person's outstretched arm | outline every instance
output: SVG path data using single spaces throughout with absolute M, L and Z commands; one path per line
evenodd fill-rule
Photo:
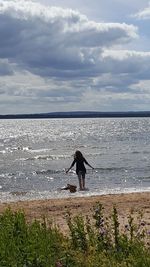
M 93 167 L 88 163 L 86 159 L 84 159 L 85 163 L 91 168 L 94 169 L 94 167 Z
M 71 165 L 66 171 L 66 173 L 70 172 L 68 171 L 71 170 L 74 165 L 76 161 L 75 158 Z

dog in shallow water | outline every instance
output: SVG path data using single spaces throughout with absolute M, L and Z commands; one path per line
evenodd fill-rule
M 66 184 L 68 185 L 60 190 L 69 190 L 71 193 L 75 193 L 77 190 L 77 186 L 69 184 Z

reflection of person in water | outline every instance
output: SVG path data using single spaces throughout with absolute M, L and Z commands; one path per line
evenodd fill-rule
M 87 161 L 83 156 L 81 152 L 77 150 L 74 155 L 74 159 L 70 167 L 66 172 L 67 174 L 69 171 L 75 164 L 76 162 L 76 174 L 78 175 L 79 183 L 80 190 L 85 190 L 85 179 L 86 169 L 84 163 L 86 164 L 93 169 L 94 169 Z

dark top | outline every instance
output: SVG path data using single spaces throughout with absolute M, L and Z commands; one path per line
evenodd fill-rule
M 86 169 L 84 165 L 84 163 L 88 165 L 88 163 L 85 158 L 83 158 L 79 160 L 78 159 L 74 159 L 74 160 L 71 165 L 71 169 L 73 167 L 76 162 L 76 172 L 78 175 L 79 171 L 81 171 L 85 173 L 86 173 Z

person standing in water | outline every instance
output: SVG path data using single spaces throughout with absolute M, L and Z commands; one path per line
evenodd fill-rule
M 85 190 L 85 179 L 86 169 L 84 163 L 90 167 L 90 168 L 94 169 L 87 161 L 83 156 L 81 152 L 78 150 L 77 150 L 74 155 L 74 159 L 69 169 L 66 170 L 66 173 L 70 172 L 69 171 L 75 164 L 76 162 L 76 173 L 78 177 L 80 190 Z

